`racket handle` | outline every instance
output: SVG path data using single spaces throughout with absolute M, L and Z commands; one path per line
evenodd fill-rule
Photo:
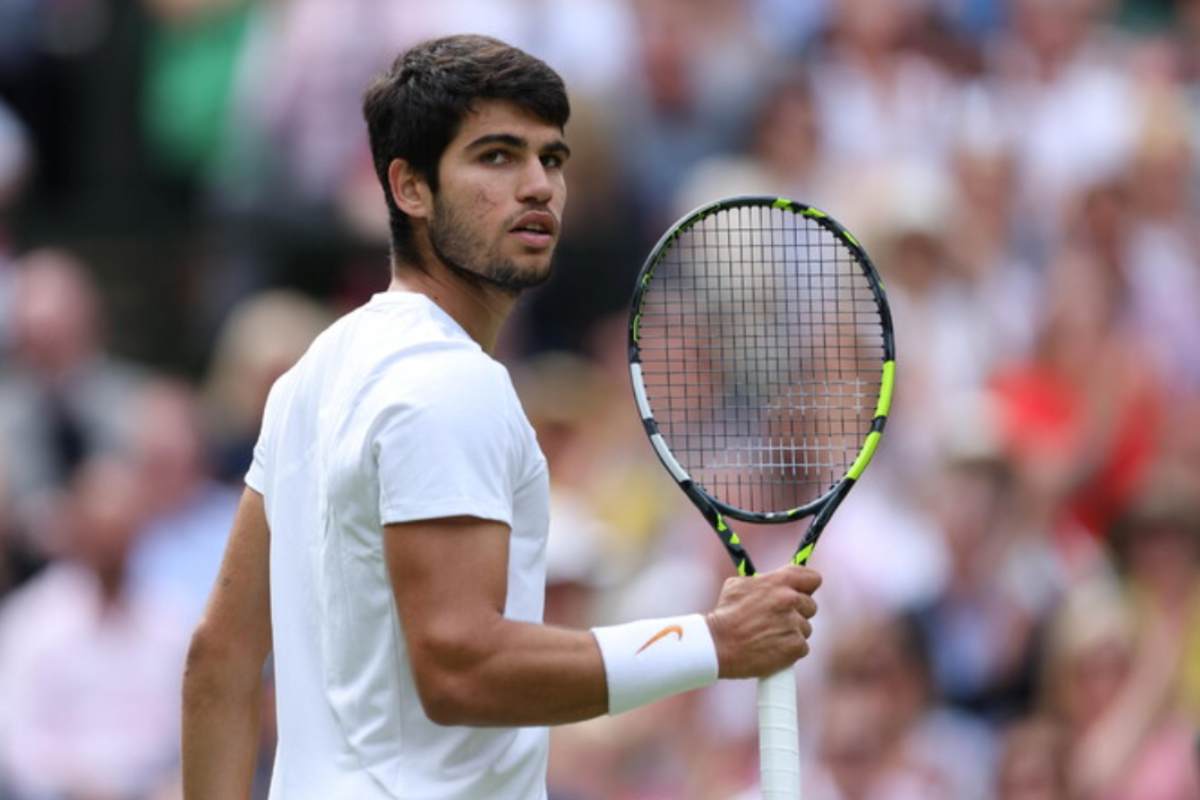
M 796 690 L 794 672 L 790 668 L 758 681 L 759 742 L 760 746 L 761 791 L 763 800 L 797 800 L 800 796 L 800 760 L 798 735 Z

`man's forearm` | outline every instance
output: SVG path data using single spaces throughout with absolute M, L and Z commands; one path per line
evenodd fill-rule
M 591 632 L 499 619 L 489 625 L 486 633 L 457 642 L 409 642 L 421 651 L 413 661 L 418 664 L 417 679 L 426 713 L 437 723 L 450 725 L 511 726 L 564 724 L 603 715 L 608 709 L 604 664 Z
M 258 747 L 261 713 L 262 669 L 271 649 L 269 582 L 269 532 L 263 496 L 248 488 L 242 496 L 220 572 L 203 619 L 192 637 L 184 673 L 182 751 L 185 800 L 232 800 L 249 797 Z
M 184 678 L 182 748 L 184 800 L 231 800 L 250 796 L 260 737 L 262 706 L 262 681 L 231 680 L 231 674 L 217 661 L 197 663 L 191 657 Z

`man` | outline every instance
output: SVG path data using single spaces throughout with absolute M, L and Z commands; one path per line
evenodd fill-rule
M 188 800 L 245 797 L 253 769 L 261 666 L 273 648 L 279 733 L 272 798 L 482 798 L 522 800 L 545 797 L 548 726 L 616 712 L 723 678 L 762 676 L 786 667 L 806 653 L 818 574 L 798 567 L 727 583 L 713 612 L 581 631 L 541 625 L 548 487 L 544 460 L 504 369 L 488 355 L 520 291 L 547 279 L 565 200 L 564 166 L 570 152 L 562 137 L 569 109 L 561 79 L 542 62 L 492 39 L 461 35 L 425 43 L 407 52 L 367 92 L 364 105 L 375 161 L 391 215 L 394 275 L 390 289 L 333 325 L 273 390 L 220 577 L 191 648 L 185 680 L 184 777 Z

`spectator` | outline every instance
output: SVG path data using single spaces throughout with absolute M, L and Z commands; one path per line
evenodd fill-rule
M 1135 132 L 1134 97 L 1128 77 L 1121 68 L 1120 40 L 1098 20 L 1102 4 L 1096 0 L 1018 0 L 1012 4 L 1012 26 L 991 44 L 987 78 L 999 107 L 998 118 L 1006 127 L 1006 138 L 1014 144 L 1018 175 L 1017 196 L 1020 206 L 1038 226 L 1038 238 L 1044 248 L 1055 239 L 1055 229 L 1063 224 L 1067 200 L 1089 183 L 1117 174 L 1129 157 Z
M 138 589 L 150 593 L 149 602 L 177 607 L 186 614 L 190 630 L 199 620 L 217 574 L 240 493 L 211 479 L 198 397 L 190 387 L 180 382 L 160 381 L 145 387 L 134 408 L 138 424 L 132 447 L 132 460 L 146 495 L 145 509 L 148 521 L 131 554 L 131 575 Z
M 142 797 L 168 776 L 177 756 L 178 704 L 187 627 L 167 603 L 144 604 L 128 589 L 127 558 L 143 520 L 146 496 L 135 472 L 121 461 L 92 459 L 80 466 L 71 482 L 63 516 L 66 527 L 64 557 L 8 597 L 0 609 L 0 777 L 13 783 L 17 797 Z
M 946 164 L 958 114 L 959 88 L 940 66 L 907 46 L 912 29 L 918 22 L 919 3 L 875 3 L 868 0 L 845 0 L 837 4 L 827 46 L 814 63 L 813 78 L 824 144 L 836 170 L 851 172 L 850 182 L 869 177 L 873 169 L 888 169 L 897 162 L 916 162 L 923 167 L 942 168 Z
M 1128 174 L 1128 231 L 1121 263 L 1129 289 L 1129 308 L 1135 330 L 1146 342 L 1157 366 L 1166 379 L 1194 392 L 1200 388 L 1200 357 L 1190 344 L 1200 340 L 1200 256 L 1200 240 L 1195 229 L 1195 210 L 1192 202 L 1197 164 L 1181 97 L 1165 92 L 1154 99 L 1139 137 Z
M 1032 347 L 1040 307 L 1038 295 L 1042 288 L 1039 266 L 1030 259 L 1032 248 L 1028 212 L 1017 204 L 1015 193 L 1017 176 L 1013 146 L 999 131 L 1000 124 L 982 91 L 976 86 L 969 94 L 964 117 L 952 155 L 951 177 L 956 202 L 947 212 L 944 222 L 946 254 L 958 277 L 964 282 L 965 300 L 984 331 L 989 369 L 1027 357 Z
M 140 370 L 106 353 L 103 346 L 105 321 L 99 295 L 84 265 L 60 250 L 37 250 L 22 257 L 17 265 L 13 324 L 14 348 L 9 368 L 0 374 L 0 440 L 21 458 L 10 460 L 10 481 L 18 513 L 36 528 L 46 497 L 69 481 L 75 468 L 92 455 L 116 452 L 129 441 L 133 421 L 125 413 L 141 381 Z M 32 543 L 46 553 L 55 551 L 55 542 L 43 539 Z
M 1043 676 L 1046 708 L 1064 729 L 1069 796 L 1083 800 L 1136 797 L 1140 800 L 1187 800 L 1200 795 L 1200 774 L 1196 763 L 1194 733 L 1171 702 L 1173 681 L 1178 665 L 1180 641 L 1162 624 L 1137 635 L 1133 611 L 1111 580 L 1100 578 L 1074 586 L 1053 622 L 1049 637 Z
M 814 105 L 813 88 L 799 65 L 793 65 L 777 78 L 762 98 L 750 125 L 744 154 L 715 156 L 695 165 L 682 184 L 673 205 L 678 216 L 717 198 L 742 194 L 771 194 L 795 199 L 819 207 L 828 206 L 834 202 L 834 182 L 821 146 L 820 120 Z
M 275 291 L 248 298 L 232 310 L 218 337 L 206 384 L 208 423 L 214 443 L 216 478 L 240 485 L 249 466 L 267 395 L 274 381 L 295 363 L 319 332 L 329 324 L 328 313 L 318 304 L 292 291 Z
M 963 398 L 981 388 L 1000 357 L 987 316 L 973 301 L 989 306 L 992 298 L 981 298 L 948 249 L 951 216 L 961 202 L 953 183 L 939 170 L 909 162 L 878 169 L 857 181 L 855 198 L 846 204 L 850 218 L 846 223 L 861 236 L 873 253 L 888 288 L 897 342 L 921 342 L 907 350 L 906 369 L 897 373 L 894 437 L 900 441 L 897 450 L 912 468 L 904 473 L 911 477 L 936 464 L 943 421 L 953 417 Z
M 1042 716 L 1030 716 L 1010 725 L 1005 733 L 997 776 L 996 800 L 1067 800 L 1066 758 L 1062 733 L 1058 725 L 1050 719 Z
M 722 0 L 706 0 L 707 19 L 692 3 L 670 0 L 663 2 L 643 0 L 633 3 L 638 21 L 633 60 L 639 67 L 616 108 L 624 123 L 621 138 L 638 145 L 619 148 L 624 179 L 630 184 L 645 230 L 635 232 L 650 241 L 671 221 L 670 202 L 690 167 L 702 159 L 729 148 L 735 141 L 755 99 L 745 88 L 756 85 L 759 68 L 753 56 L 758 48 L 749 16 L 738 13 L 737 4 Z
M 1032 686 L 1038 628 L 1042 618 L 1057 599 L 1056 576 L 1052 567 L 1052 552 L 1047 544 L 1014 528 L 1015 520 L 1006 512 L 1012 502 L 1010 465 L 994 454 L 990 456 L 953 459 L 946 464 L 930 494 L 936 523 L 947 553 L 949 566 L 944 584 L 932 601 L 917 610 L 916 619 L 930 645 L 931 672 L 940 697 L 958 707 L 997 722 L 1024 712 L 1032 703 Z
M 991 737 L 980 723 L 941 706 L 932 690 L 925 651 L 915 627 L 900 618 L 866 616 L 836 632 L 836 641 L 832 643 L 819 752 L 821 763 L 813 777 L 816 790 L 807 795 L 816 798 L 861 798 L 865 800 L 898 800 L 910 798 L 967 800 L 986 796 L 992 767 Z
M 1177 684 L 1171 702 L 1193 725 L 1200 726 L 1200 501 L 1195 480 L 1188 481 L 1186 474 L 1176 469 L 1161 468 L 1132 507 L 1114 525 L 1109 537 L 1128 593 L 1134 605 L 1139 631 L 1147 637 L 1161 629 L 1178 644 Z
M 1030 362 L 1011 365 L 994 373 L 991 388 L 998 402 L 1002 438 L 1018 469 L 1018 481 L 1051 497 L 1059 542 L 1071 561 L 1081 565 L 1093 554 L 1087 538 L 1097 538 L 1130 501 L 1155 456 L 1162 417 L 1162 389 L 1141 344 L 1118 327 L 1123 294 L 1118 275 L 1087 251 L 1067 249 L 1052 263 L 1042 326 Z

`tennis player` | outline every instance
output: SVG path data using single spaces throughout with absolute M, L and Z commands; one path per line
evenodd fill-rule
M 229 800 L 249 793 L 258 741 L 261 677 L 267 655 L 273 651 L 279 735 L 270 791 L 272 800 L 388 798 L 526 800 L 546 797 L 547 726 L 622 711 L 725 678 L 761 677 L 785 668 L 806 653 L 818 574 L 800 566 L 726 583 L 714 611 L 581 631 L 541 625 L 548 512 L 547 466 L 504 368 L 488 355 L 520 291 L 548 279 L 566 196 L 568 101 L 561 78 L 541 61 L 491 38 L 459 35 L 420 44 L 401 56 L 365 94 L 364 110 L 376 165 L 390 213 L 393 248 L 391 288 L 331 326 L 273 389 L 220 576 L 189 653 L 184 693 L 183 768 L 187 800 Z

